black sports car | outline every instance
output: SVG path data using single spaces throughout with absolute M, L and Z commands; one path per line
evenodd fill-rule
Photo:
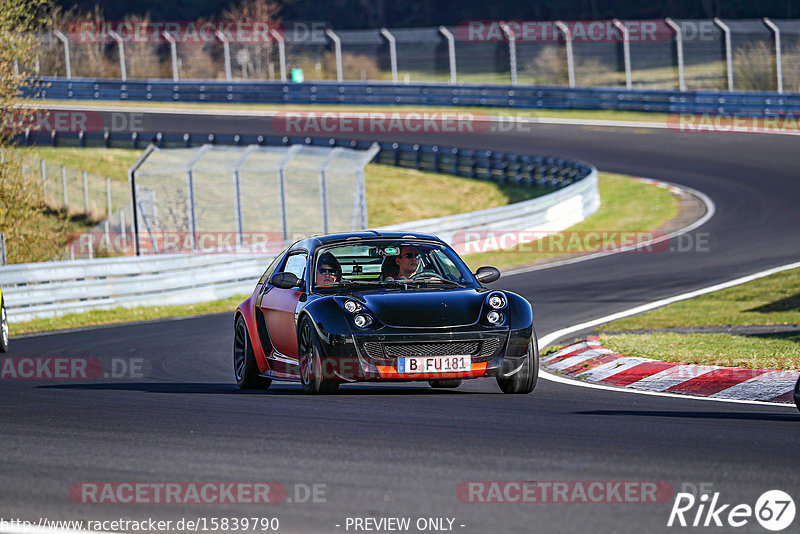
M 452 249 L 434 235 L 370 232 L 311 237 L 292 244 L 275 258 L 259 280 L 253 292 L 235 311 L 233 361 L 236 381 L 240 388 L 267 388 L 273 380 L 299 380 L 306 393 L 333 393 L 343 383 L 362 381 L 428 381 L 433 388 L 456 388 L 466 378 L 495 377 L 503 393 L 530 393 L 535 387 L 538 374 L 538 351 L 531 304 L 518 294 L 483 287 L 501 276 L 495 267 L 480 267 L 474 275 Z

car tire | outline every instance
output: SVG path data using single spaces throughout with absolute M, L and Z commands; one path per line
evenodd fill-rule
M 321 344 L 316 329 L 307 315 L 302 319 L 298 335 L 298 353 L 300 377 L 303 391 L 308 394 L 333 394 L 339 389 L 339 380 L 325 378 L 323 373 Z
M 9 343 L 9 328 L 6 309 L 4 303 L 4 299 L 0 301 L 0 353 L 4 353 L 8 351 Z
M 235 321 L 234 334 L 233 363 L 235 380 L 240 389 L 266 389 L 270 387 L 272 380 L 261 376 L 256 362 L 252 345 L 245 320 L 242 315 L 238 315 Z
M 438 389 L 448 389 L 457 388 L 462 384 L 462 379 L 434 379 L 428 381 L 431 388 Z
M 531 343 L 529 344 L 526 357 L 521 369 L 517 372 L 509 377 L 497 377 L 497 382 L 502 391 L 509 394 L 527 394 L 533 391 L 538 380 L 539 362 L 538 340 L 534 330 L 532 337 Z

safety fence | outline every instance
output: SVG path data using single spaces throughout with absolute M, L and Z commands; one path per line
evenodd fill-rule
M 553 86 L 528 87 L 503 85 L 350 83 L 327 82 L 295 84 L 275 82 L 171 82 L 154 80 L 122 82 L 118 80 L 44 78 L 37 87 L 26 90 L 29 95 L 50 99 L 147 101 L 158 102 L 199 102 L 220 103 L 384 105 L 463 106 L 525 108 L 620 110 L 670 113 L 721 113 L 754 115 L 800 113 L 800 93 L 655 90 L 630 90 L 615 88 L 572 88 Z
M 659 89 L 704 89 L 800 91 L 800 20 L 738 19 L 667 19 L 651 20 L 586 20 L 580 21 L 466 20 L 457 26 L 395 29 L 337 30 L 324 23 L 284 23 L 258 29 L 259 21 L 177 23 L 136 20 L 113 22 L 79 21 L 62 31 L 35 35 L 36 59 L 30 70 L 45 76 L 183 80 L 187 79 L 266 80 L 287 82 L 287 78 L 308 80 L 477 83 L 522 85 L 613 86 Z

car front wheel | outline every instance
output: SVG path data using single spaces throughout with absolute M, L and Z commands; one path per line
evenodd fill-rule
M 322 362 L 322 351 L 318 335 L 310 319 L 306 315 L 301 322 L 298 339 L 298 351 L 301 383 L 304 392 L 308 394 L 333 394 L 339 389 L 339 381 L 332 378 L 326 378 Z
M 234 335 L 233 362 L 235 378 L 237 384 L 240 389 L 267 389 L 271 384 L 272 380 L 261 376 L 255 358 L 251 342 L 245 320 L 242 315 L 238 315 L 235 322 Z
M 539 360 L 538 341 L 534 330 L 523 365 L 519 371 L 509 377 L 497 377 L 497 382 L 502 391 L 509 394 L 526 394 L 533 391 L 537 383 L 539 366 Z

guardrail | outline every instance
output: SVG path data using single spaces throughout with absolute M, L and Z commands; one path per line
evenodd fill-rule
M 227 255 L 166 255 L 51 262 L 11 265 L 0 268 L 0 280 L 10 323 L 99 309 L 191 303 L 219 299 L 251 291 L 272 255 L 249 256 Z
M 466 149 L 433 145 L 408 144 L 381 142 L 376 162 L 397 166 L 458 176 L 533 187 L 558 188 L 565 187 L 588 176 L 592 169 L 589 165 L 549 156 L 517 154 L 487 150 Z M 54 131 L 27 131 L 16 136 L 16 143 L 23 145 L 40 145 L 74 147 L 143 148 L 151 142 L 162 148 L 201 146 L 205 144 L 284 146 L 299 144 L 332 147 L 344 147 L 367 151 L 374 142 L 324 137 L 303 137 L 221 134 L 173 134 L 158 132 L 133 133 L 119 132 L 58 132 Z
M 188 81 L 174 82 L 159 80 L 127 81 L 100 79 L 85 79 L 41 78 L 39 89 L 27 89 L 27 95 L 53 99 L 156 101 L 161 102 L 203 102 L 299 104 L 392 105 L 423 105 L 491 107 L 643 111 L 667 113 L 733 113 L 754 115 L 800 113 L 800 93 L 652 90 L 643 90 L 608 88 L 573 88 L 553 86 L 528 86 L 418 83 L 414 84 L 316 82 L 312 83 Z

